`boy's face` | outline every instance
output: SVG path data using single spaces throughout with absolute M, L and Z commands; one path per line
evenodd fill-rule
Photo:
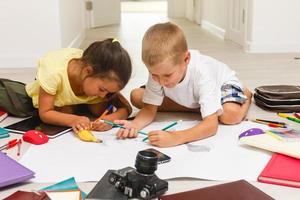
M 149 72 L 152 76 L 153 80 L 157 82 L 162 86 L 166 87 L 167 88 L 171 88 L 175 87 L 178 83 L 182 81 L 185 76 L 187 66 L 190 60 L 190 54 L 191 53 L 187 52 L 186 53 L 179 64 L 174 65 L 170 60 L 166 60 L 156 65 L 151 66 L 147 66 Z

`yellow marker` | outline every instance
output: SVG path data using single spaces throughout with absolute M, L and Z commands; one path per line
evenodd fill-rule
M 289 117 L 289 115 L 284 113 L 278 113 L 278 116 L 285 118 Z
M 281 137 L 270 131 L 265 131 L 265 133 L 278 140 L 282 141 L 283 139 Z
M 81 130 L 78 132 L 78 136 L 82 141 L 91 142 L 101 143 L 102 141 L 98 139 L 93 135 L 91 131 L 87 130 Z

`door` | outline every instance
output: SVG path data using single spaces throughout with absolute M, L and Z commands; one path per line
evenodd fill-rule
M 91 28 L 103 26 L 112 24 L 116 24 L 120 23 L 121 17 L 120 0 L 88 0 L 86 5 L 87 11 L 87 20 L 88 28 Z
M 228 0 L 228 26 L 226 32 L 226 38 L 235 42 L 243 46 L 244 46 L 245 41 L 246 13 L 246 0 Z

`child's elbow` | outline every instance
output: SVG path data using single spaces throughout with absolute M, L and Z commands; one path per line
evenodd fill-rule
M 218 124 L 213 124 L 211 127 L 210 133 L 211 131 L 211 136 L 217 135 L 216 134 L 218 130 Z

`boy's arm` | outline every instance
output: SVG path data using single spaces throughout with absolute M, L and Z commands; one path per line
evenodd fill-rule
M 215 113 L 211 115 L 210 115 L 203 119 L 203 121 L 191 128 L 179 131 L 170 132 L 160 131 L 154 131 L 149 133 L 149 143 L 156 146 L 161 147 L 167 147 L 174 146 L 202 139 L 207 138 L 216 134 L 218 126 L 218 117 L 216 113 Z
M 81 129 L 89 129 L 90 127 L 90 121 L 87 117 L 74 115 L 75 114 L 69 114 L 60 112 L 55 110 L 54 108 L 54 104 L 55 96 L 47 93 L 47 92 L 40 87 L 39 94 L 39 115 L 42 121 L 49 124 L 72 127 L 75 132 L 76 132 Z
M 152 122 L 155 117 L 157 110 L 157 106 L 148 104 L 144 104 L 144 107 L 140 110 L 135 118 L 132 122 L 130 122 L 126 120 L 116 120 L 115 123 L 123 125 L 127 129 L 119 129 L 117 133 L 117 138 L 125 138 L 130 137 L 128 138 L 136 137 L 137 135 L 137 131 L 141 129 L 147 125 Z

